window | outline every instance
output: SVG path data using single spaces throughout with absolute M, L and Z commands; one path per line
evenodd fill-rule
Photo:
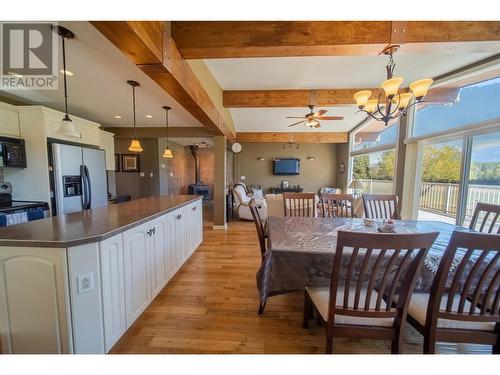
M 364 126 L 354 134 L 352 151 L 356 151 L 395 143 L 397 138 L 397 122 L 390 123 L 386 126 L 382 121 L 371 120 Z
M 449 104 L 439 104 L 433 105 L 423 104 L 419 104 L 413 134 L 414 137 L 426 135 L 483 121 L 500 117 L 500 77 L 499 77 L 460 88 L 458 102 Z
M 352 177 L 361 181 L 363 185 L 363 193 L 370 194 L 393 194 L 394 167 L 395 163 L 395 152 L 394 148 L 389 150 L 369 153 L 354 156 L 352 163 Z

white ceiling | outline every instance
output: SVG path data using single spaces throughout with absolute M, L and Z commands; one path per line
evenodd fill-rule
M 204 60 L 214 76 L 224 90 L 294 89 L 363 88 L 377 87 L 385 78 L 385 66 L 388 60 L 386 56 L 334 56 L 332 57 L 302 57 L 215 59 Z M 361 113 L 356 113 L 357 109 L 354 105 L 340 107 L 324 108 L 329 110 L 328 115 L 340 115 L 346 117 L 341 121 L 324 121 L 322 127 L 317 129 L 309 129 L 302 124 L 288 129 L 287 125 L 293 122 L 285 116 L 301 116 L 307 112 L 307 108 L 234 108 L 230 109 L 237 132 L 302 132 L 349 131 L 367 117 Z M 493 54 L 477 53 L 460 55 L 454 54 L 398 55 L 394 56 L 396 64 L 395 75 L 402 75 L 405 79 L 404 86 L 408 86 L 412 81 L 427 77 L 435 77 L 486 58 Z
M 319 128 L 310 128 L 301 124 L 291 127 L 287 126 L 291 124 L 301 119 L 287 119 L 286 116 L 303 116 L 308 113 L 310 109 L 302 108 L 235 108 L 230 110 L 237 131 L 242 132 L 345 132 L 350 130 L 362 121 L 366 116 L 362 113 L 356 113 L 355 107 L 316 107 L 315 110 L 324 109 L 328 110 L 327 116 L 344 116 L 344 120 L 336 121 L 330 121 L 320 120 L 322 126 Z
M 87 22 L 61 22 L 60 24 L 68 28 L 75 33 L 76 38 L 66 43 L 67 59 L 67 69 L 76 75 L 68 77 L 69 112 L 75 115 L 97 122 L 103 125 L 120 127 L 132 126 L 132 88 L 125 82 L 130 79 L 137 81 L 142 85 L 136 89 L 137 115 L 137 126 L 164 126 L 165 114 L 162 105 L 168 105 L 172 107 L 169 115 L 170 125 L 176 127 L 198 127 L 202 125 L 151 79 L 131 62 L 110 42 L 96 29 Z M 58 90 L 43 90 L 9 91 L 7 96 L 34 104 L 38 104 L 63 111 L 64 107 L 62 82 L 64 77 L 59 73 L 60 86 Z M 62 53 L 59 53 L 60 65 L 62 68 Z M 116 119 L 113 115 L 121 115 L 122 119 Z M 153 118 L 145 118 L 148 113 Z

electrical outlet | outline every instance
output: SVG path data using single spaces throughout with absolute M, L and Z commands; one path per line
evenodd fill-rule
M 170 172 L 170 177 L 173 177 L 173 172 Z
M 154 176 L 153 172 L 150 172 L 149 174 L 150 178 L 153 178 Z
M 89 273 L 85 274 L 79 275 L 77 276 L 78 294 L 86 293 L 94 289 L 93 282 L 93 273 Z
M 164 169 L 166 168 L 166 165 L 165 164 L 161 164 L 161 168 Z
M 241 181 L 246 180 L 246 176 L 241 176 L 241 178 L 239 179 L 243 180 Z

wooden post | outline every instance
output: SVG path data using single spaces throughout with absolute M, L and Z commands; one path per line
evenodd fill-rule
M 214 143 L 215 146 L 214 151 L 214 222 L 213 229 L 226 229 L 226 136 L 214 136 Z

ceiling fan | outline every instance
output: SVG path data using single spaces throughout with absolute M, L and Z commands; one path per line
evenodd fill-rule
M 320 110 L 314 113 L 314 105 L 309 105 L 310 113 L 309 113 L 302 117 L 293 117 L 287 116 L 286 118 L 302 119 L 300 121 L 296 122 L 287 126 L 290 127 L 304 123 L 305 126 L 312 128 L 317 128 L 321 127 L 319 120 L 342 120 L 345 118 L 341 116 L 323 116 L 328 110 Z

